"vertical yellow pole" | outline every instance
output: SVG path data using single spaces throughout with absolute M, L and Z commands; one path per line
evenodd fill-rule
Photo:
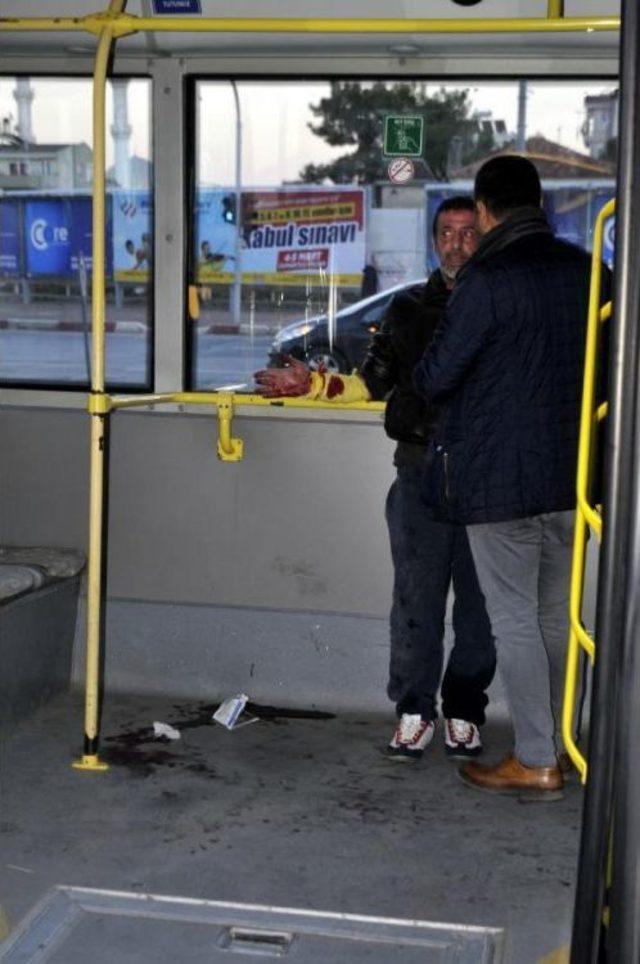
M 109 767 L 98 756 L 100 706 L 103 591 L 103 563 L 104 487 L 109 406 L 105 391 L 105 207 L 106 129 L 105 120 L 106 76 L 113 35 L 108 24 L 99 35 L 93 78 L 93 186 L 92 295 L 92 362 L 89 410 L 91 418 L 90 447 L 90 504 L 88 570 L 85 712 L 83 756 L 72 765 L 83 770 L 105 770 Z M 127 0 L 110 0 L 109 13 L 121 13 Z
M 590 494 L 589 489 L 593 466 L 595 390 L 601 312 L 600 305 L 601 295 L 602 259 L 604 228 L 606 221 L 615 211 L 615 201 L 610 201 L 602 208 L 595 222 L 593 244 L 590 291 L 586 339 L 576 487 L 577 505 L 571 577 L 570 600 L 570 628 L 562 716 L 562 733 L 564 745 L 573 763 L 579 771 L 583 784 L 587 778 L 587 761 L 577 746 L 573 736 L 573 721 L 575 711 L 580 644 L 586 650 L 585 641 L 581 644 L 577 630 L 582 624 L 582 607 L 588 518 L 584 514 L 589 505 Z
M 560 19 L 564 17 L 564 0 L 548 0 L 547 18 L 552 19 Z

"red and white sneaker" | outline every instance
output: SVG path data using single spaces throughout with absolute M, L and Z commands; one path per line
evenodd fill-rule
M 433 738 L 435 730 L 435 723 L 431 720 L 425 720 L 418 714 L 402 714 L 393 737 L 387 748 L 388 754 L 394 758 L 403 759 L 420 759 L 425 748 L 429 745 Z
M 445 749 L 447 755 L 456 758 L 477 757 L 483 750 L 478 727 L 473 723 L 458 719 L 445 719 Z

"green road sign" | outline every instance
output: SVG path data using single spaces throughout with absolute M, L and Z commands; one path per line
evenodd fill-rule
M 424 118 L 420 116 L 402 115 L 387 115 L 384 119 L 384 133 L 383 154 L 388 157 L 421 157 L 423 152 L 424 130 Z

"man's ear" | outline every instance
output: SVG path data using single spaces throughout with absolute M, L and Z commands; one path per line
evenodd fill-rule
M 490 228 L 492 226 L 493 220 L 485 202 L 481 200 L 475 200 L 475 213 L 476 227 L 480 235 L 486 233 Z

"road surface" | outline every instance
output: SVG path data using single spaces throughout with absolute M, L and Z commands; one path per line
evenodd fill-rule
M 80 332 L 17 330 L 0 330 L 0 381 L 14 383 L 24 381 L 74 385 L 87 384 L 84 335 Z M 266 364 L 271 339 L 271 335 L 232 335 L 198 334 L 194 359 L 196 377 L 191 386 L 195 389 L 208 389 L 245 384 L 248 389 L 253 388 L 252 373 Z M 106 354 L 107 382 L 132 387 L 151 387 L 147 375 L 150 345 L 146 335 L 116 332 L 106 335 Z

